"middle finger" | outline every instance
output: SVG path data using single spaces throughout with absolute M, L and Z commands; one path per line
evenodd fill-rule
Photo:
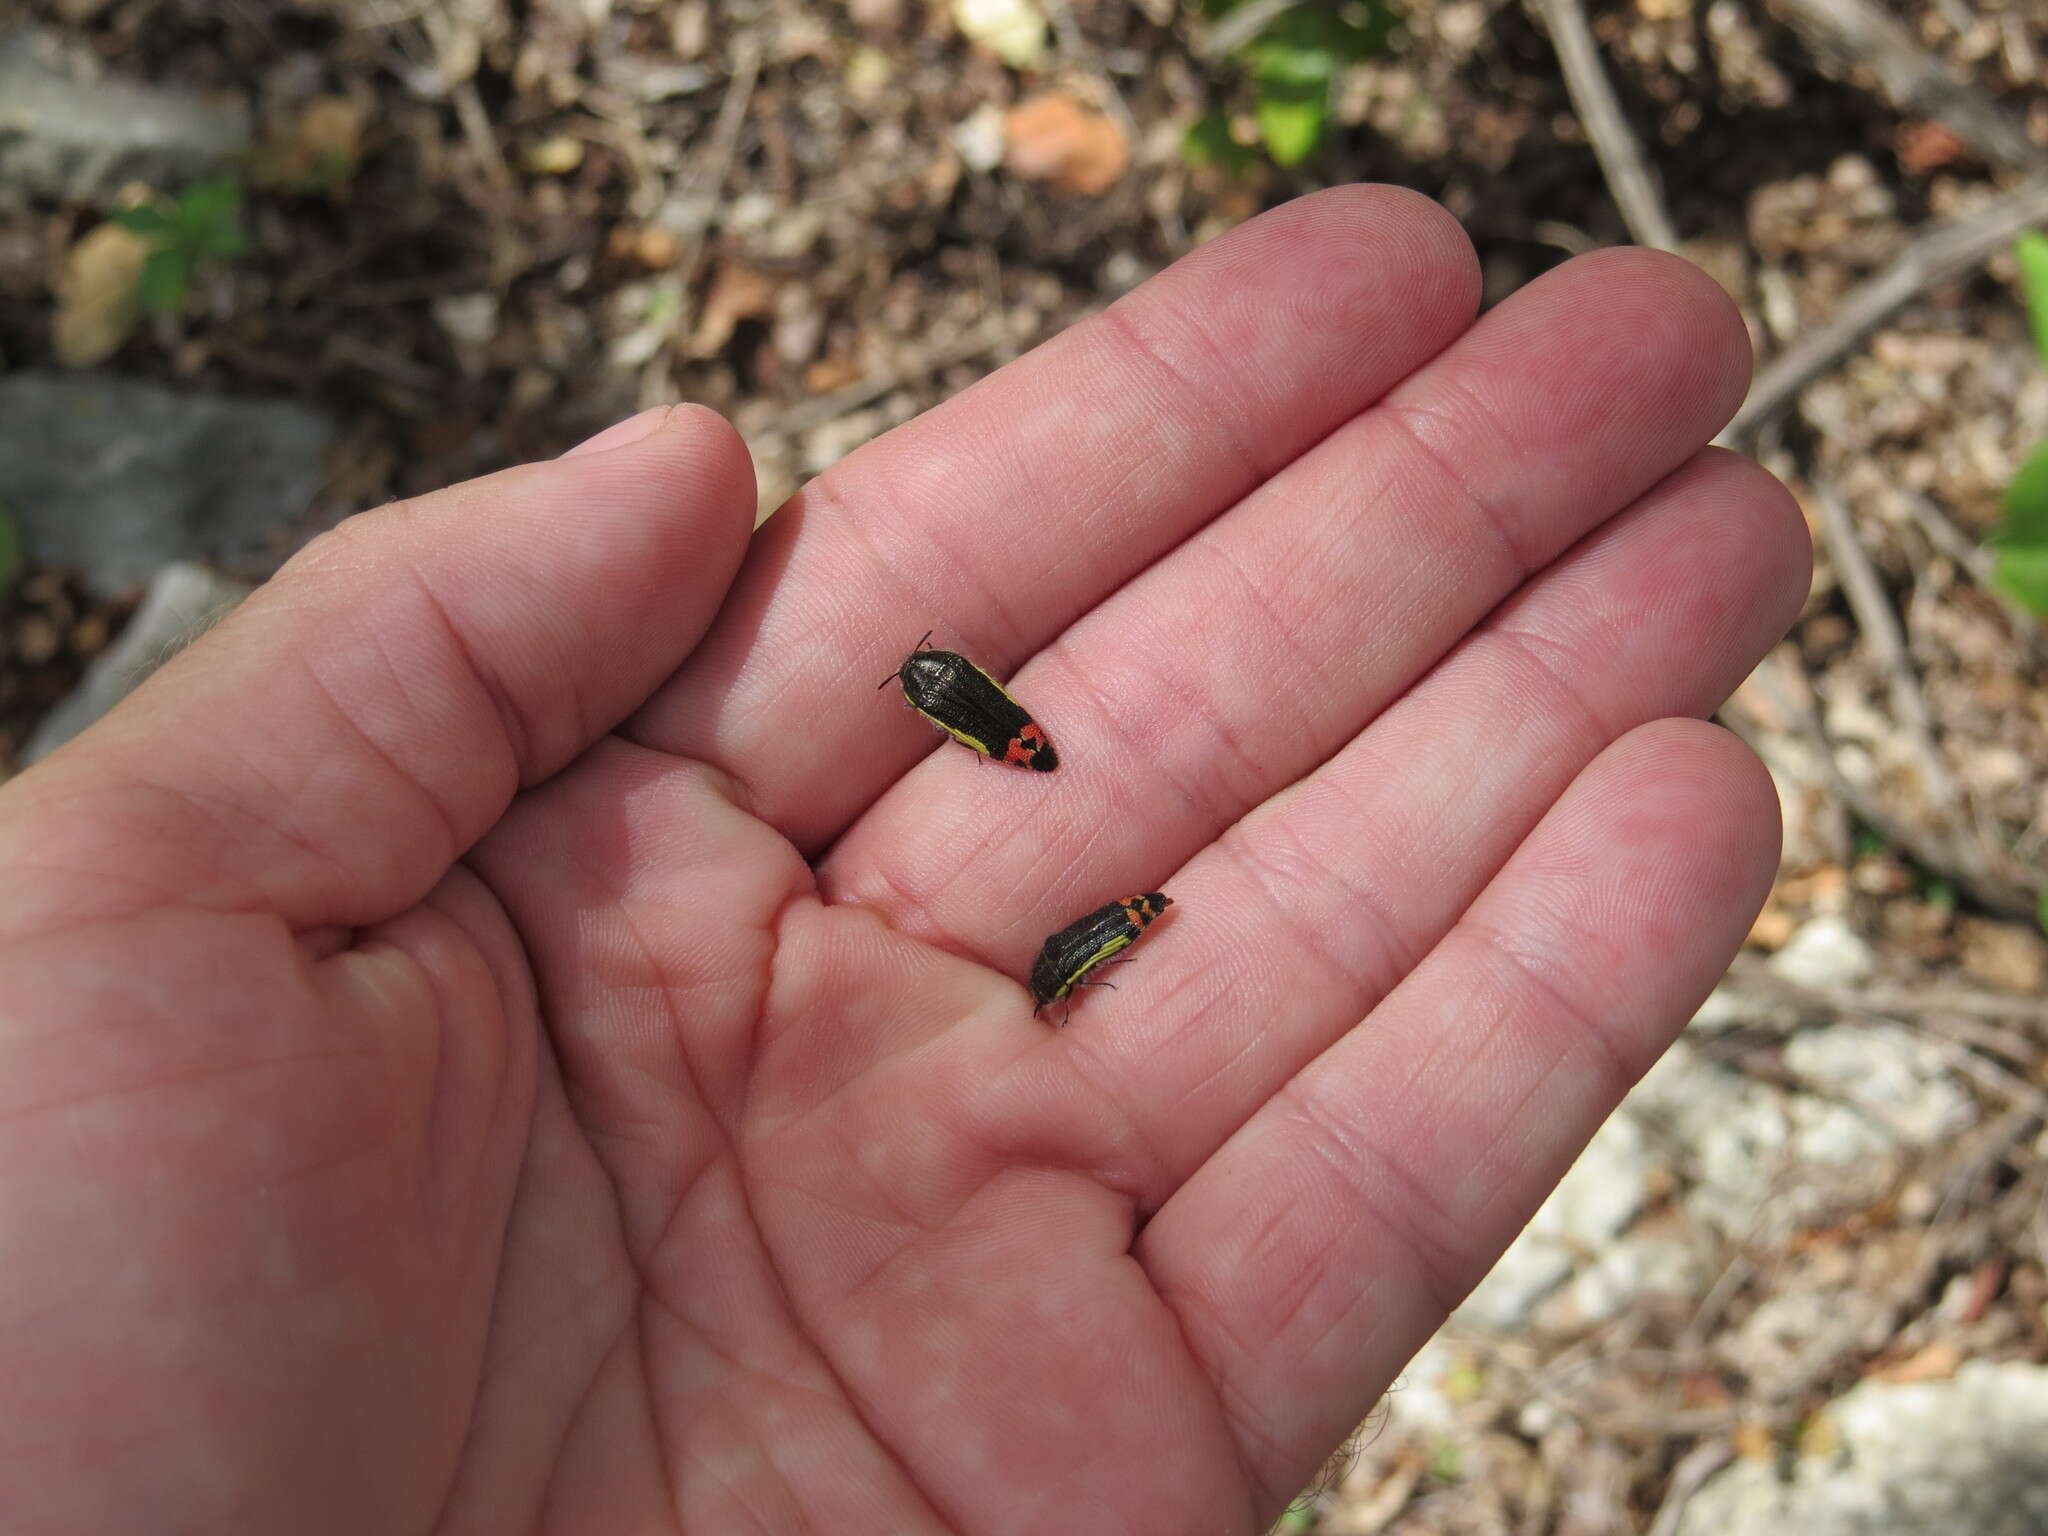
M 1732 305 L 1695 267 L 1631 249 L 1578 259 L 1522 290 L 1374 408 L 1337 432 L 1085 619 L 1023 672 L 1017 692 L 1039 710 L 1064 759 L 1055 781 L 1018 784 L 960 751 L 921 764 L 850 829 L 819 870 L 826 899 L 871 905 L 900 929 L 1018 973 L 1042 935 L 1101 902 L 1156 883 L 1251 808 L 1326 760 L 1523 581 L 1690 456 L 1732 412 L 1748 382 L 1748 341 Z

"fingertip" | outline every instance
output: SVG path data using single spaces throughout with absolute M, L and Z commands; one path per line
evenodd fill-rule
M 736 549 L 752 531 L 756 499 L 752 457 L 736 429 L 718 412 L 697 404 L 675 404 L 640 413 L 562 455 L 549 475 L 572 474 L 579 488 L 577 496 L 587 507 L 611 506 L 673 522 L 679 513 L 692 542 L 705 538 Z
M 1727 926 L 1723 937 L 1730 953 L 1762 905 L 1777 871 L 1782 833 L 1781 809 L 1775 785 L 1761 761 L 1730 731 L 1702 719 L 1674 718 L 1646 723 L 1618 739 L 1582 775 L 1581 783 L 1597 791 L 1581 803 L 1607 824 L 1601 830 L 1636 866 L 1644 891 L 1662 893 L 1646 905 L 1667 915 L 1680 931 L 1703 920 Z
M 1220 258 L 1262 273 L 1283 262 L 1298 275 L 1291 285 L 1291 300 L 1314 309 L 1332 332 L 1378 332 L 1396 324 L 1428 336 L 1439 348 L 1465 329 L 1478 312 L 1483 280 L 1475 249 L 1461 222 L 1437 201 L 1412 189 L 1381 183 L 1351 183 L 1308 194 L 1270 210 L 1219 239 L 1213 248 Z
M 1615 334 L 1635 338 L 1662 338 L 1672 355 L 1697 375 L 1701 392 L 1711 403 L 1711 419 L 1716 430 L 1734 415 L 1747 392 L 1754 367 L 1753 347 L 1747 325 L 1731 295 L 1701 267 L 1677 254 L 1645 247 L 1623 246 L 1590 252 L 1571 259 L 1546 277 L 1547 282 L 1569 277 L 1579 283 L 1582 297 L 1608 315 Z

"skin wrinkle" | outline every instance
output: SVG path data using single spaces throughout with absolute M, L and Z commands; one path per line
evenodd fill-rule
M 1341 695 L 1341 682 L 1313 649 L 1303 643 L 1297 629 L 1220 537 L 1190 541 L 1189 549 L 1208 556 L 1250 602 L 1253 612 L 1263 619 L 1265 631 L 1294 673 L 1318 688 Z M 1216 735 L 1229 752 L 1231 763 L 1247 771 L 1246 784 L 1227 786 L 1238 806 L 1237 814 L 1265 797 L 1260 785 L 1272 781 L 1272 772 L 1261 772 L 1235 731 L 1219 726 Z M 1331 750 L 1309 726 L 1287 733 L 1297 763 L 1318 764 Z M 1268 675 L 1264 679 L 1271 695 L 1287 696 L 1289 679 Z M 1259 731 L 1261 740 L 1280 734 L 1269 722 Z M 1297 775 L 1310 769 L 1298 768 Z
M 1134 1148 L 1142 1167 L 1120 1180 L 1104 1155 L 1081 1153 L 1064 1164 L 1042 1158 L 1010 1165 L 1087 1177 L 1132 1210 L 1132 1225 L 1144 1203 L 1141 1190 L 1158 1186 L 1168 1162 L 1146 1132 L 1142 1118 L 1126 1098 L 1096 1074 L 1102 1063 L 1087 1049 L 1078 1047 L 1067 1053 L 1068 1072 L 1062 1081 L 1063 1094 L 1075 1083 L 1093 1095 L 1093 1102 L 1085 1106 L 1076 1105 L 1071 1121 L 1107 1127 L 1102 1136 L 1128 1166 Z M 986 1136 L 978 1138 L 980 1152 L 992 1161 L 1000 1162 L 1006 1151 L 1001 1144 Z M 991 1086 L 998 1087 L 1023 1061 L 1015 1058 Z
M 412 585 L 434 617 L 457 658 L 462 672 L 477 685 L 499 722 L 521 784 L 529 782 L 532 777 L 554 771 L 543 766 L 535 751 L 536 733 L 514 702 L 513 692 L 495 671 L 486 667 L 451 611 L 418 569 L 408 569 Z M 558 712 L 565 704 L 573 717 L 568 739 L 576 741 L 590 740 L 595 734 L 585 714 L 585 703 L 578 689 L 551 691 L 548 708 Z
M 1219 1060 L 1212 1069 L 1182 1090 L 1174 1101 L 1175 1106 L 1198 1100 L 1211 1084 L 1236 1072 L 1247 1060 L 1258 1053 L 1261 1043 L 1257 1036 L 1247 1034 L 1233 1054 Z M 1160 1191 L 1165 1185 L 1164 1170 L 1167 1166 L 1165 1158 L 1154 1156 L 1155 1177 L 1147 1183 L 1149 1188 Z M 1150 1201 L 1141 1202 L 1141 1209 L 1148 1215 L 1155 1212 L 1171 1194 L 1170 1188 Z M 1172 1106 L 1162 1105 L 1163 1110 Z
M 88 864 L 77 865 L 36 862 L 23 855 L 9 855 L 8 866 L 11 876 L 27 873 L 71 878 L 94 885 L 97 907 L 77 919 L 59 919 L 40 929 L 11 916 L 6 925 L 12 939 L 31 940 L 134 918 L 145 904 L 132 899 L 116 906 L 107 900 L 117 889 L 126 897 L 139 892 L 151 907 L 191 904 L 194 894 L 188 886 L 144 882 L 127 870 L 115 871 Z M 230 800 L 224 791 L 220 806 L 190 788 L 170 789 L 122 769 L 113 770 L 118 782 L 105 791 L 104 798 L 141 802 L 158 797 L 176 806 L 199 812 L 204 820 L 225 830 L 230 826 L 223 812 Z M 190 906 L 190 910 L 210 914 L 269 915 L 269 909 L 253 902 L 247 907 Z M 112 882 L 117 873 L 123 882 L 117 887 Z M 182 819 L 175 816 L 166 819 L 175 824 Z M 10 942 L 0 936 L 0 946 Z
M 1378 409 L 1377 416 L 1393 425 L 1437 473 L 1443 485 L 1456 489 L 1457 496 L 1509 558 L 1509 576 L 1501 585 L 1504 593 L 1520 589 L 1544 563 L 1523 552 L 1511 529 L 1510 520 L 1461 473 L 1455 459 L 1445 453 L 1422 426 L 1423 422 L 1445 420 L 1451 415 L 1442 404 L 1386 400 Z M 1496 436 L 1503 436 L 1496 413 L 1474 394 L 1471 385 L 1454 370 L 1446 370 L 1444 379 L 1431 379 L 1434 387 L 1456 391 Z M 1450 436 L 1461 435 L 1454 426 Z
M 829 1331 L 810 1328 L 800 1329 L 809 1354 L 831 1382 L 848 1414 L 887 1464 L 923 1506 L 923 1512 L 934 1526 L 940 1525 L 939 1499 L 919 1481 L 906 1457 L 879 1428 L 864 1402 L 851 1386 L 828 1344 Z M 754 1198 L 743 1162 L 737 1168 L 737 1183 L 743 1210 L 757 1241 L 775 1288 L 775 1300 L 782 1316 L 803 1323 L 805 1319 L 786 1277 L 780 1259 L 754 1214 Z M 907 1244 L 898 1254 L 910 1251 Z
M 433 861 L 446 867 L 475 839 L 462 834 L 457 813 L 403 768 L 390 753 L 344 706 L 317 667 L 304 667 L 301 673 L 329 706 L 335 721 L 360 743 L 370 757 L 383 766 L 397 783 L 410 787 L 416 800 L 423 801 L 439 824 L 447 856 Z M 331 855 L 310 845 L 275 824 L 267 823 L 283 841 L 307 854 L 324 866 L 336 866 Z M 404 904 L 409 906 L 424 896 L 424 892 Z
M 1502 931 L 1485 920 L 1468 914 L 1459 924 L 1459 930 L 1470 934 L 1480 947 L 1493 958 L 1505 962 L 1523 983 L 1535 989 L 1554 1012 L 1575 1030 L 1572 1038 L 1590 1040 L 1598 1053 L 1608 1079 L 1601 1085 L 1618 1102 L 1648 1067 L 1631 1059 L 1611 1030 L 1592 1013 L 1572 1001 L 1537 962 Z M 1561 914 L 1553 916 L 1553 921 L 1564 921 Z
M 302 1055 L 242 1062 L 230 1067 L 207 1065 L 169 1074 L 153 1070 L 146 1081 L 96 1091 L 88 1100 L 68 1097 L 41 1100 L 13 1107 L 0 1120 L 0 1124 L 17 1125 L 33 1122 L 38 1117 L 78 1109 L 88 1104 L 112 1104 L 208 1082 L 232 1082 L 261 1075 L 267 1071 L 325 1062 L 361 1062 L 362 1053 L 337 1049 Z M 267 1168 L 262 1176 L 265 1180 L 275 1175 L 275 1168 Z M 320 1168 L 326 1164 L 308 1164 L 306 1168 Z
M 1233 460 L 1231 490 L 1218 499 L 1224 509 L 1270 478 L 1281 467 L 1245 437 L 1240 424 L 1249 414 L 1236 400 L 1216 401 L 1215 392 L 1168 356 L 1162 345 L 1140 328 L 1127 306 L 1115 303 L 1096 317 L 1097 322 L 1128 346 L 1133 357 L 1150 365 L 1172 385 L 1166 398 L 1193 401 L 1200 416 L 1191 413 L 1186 425 L 1199 431 L 1217 432 L 1228 445 Z M 1189 328 L 1188 334 L 1214 361 L 1217 378 L 1233 379 L 1238 376 L 1237 359 L 1223 357 L 1199 326 Z
M 1472 1257 L 1430 1235 L 1457 1231 L 1450 1223 L 1451 1212 L 1404 1163 L 1345 1122 L 1340 1106 L 1326 1104 L 1311 1080 L 1296 1078 L 1283 1087 L 1273 1100 L 1298 1128 L 1308 1131 L 1306 1146 L 1341 1189 L 1349 1190 L 1360 1208 L 1399 1245 L 1413 1264 L 1423 1290 L 1425 1305 L 1433 1312 L 1447 1317 L 1468 1292 L 1474 1280 Z M 1378 1185 L 1368 1175 L 1369 1171 L 1381 1176 Z
M 1502 650 L 1529 663 L 1529 668 L 1547 684 L 1557 711 L 1575 715 L 1587 730 L 1586 748 L 1581 755 L 1588 761 L 1627 732 L 1625 728 L 1607 719 L 1586 695 L 1569 681 L 1566 667 L 1554 664 L 1552 656 L 1561 655 L 1570 662 L 1600 649 L 1600 637 L 1591 631 L 1582 635 L 1574 646 L 1534 631 L 1504 624 L 1490 626 L 1480 633 L 1479 641 L 1499 640 Z M 1533 717 L 1547 718 L 1544 710 L 1531 710 Z
M 873 533 L 857 502 L 829 483 L 822 488 L 826 506 L 839 512 L 840 523 L 858 542 L 871 580 L 888 580 L 903 593 L 907 608 L 974 613 L 978 628 L 973 636 L 955 636 L 956 643 L 968 643 L 1002 666 L 1027 649 L 1017 617 L 1008 609 L 1006 584 L 999 581 L 992 586 L 977 561 L 964 557 L 937 529 L 930 532 L 924 543 L 938 552 L 940 565 L 950 574 L 945 600 L 938 602 L 899 573 L 901 562 L 888 558 L 874 540 Z M 971 535 L 970 547 L 986 546 L 986 530 L 961 530 Z M 993 615 L 1000 635 L 991 634 L 982 622 Z M 971 586 L 964 603 L 956 587 Z
M 1387 977 L 1406 975 L 1428 943 L 1396 948 L 1390 940 L 1407 929 L 1398 911 L 1377 881 L 1357 882 L 1315 854 L 1286 816 L 1277 813 L 1264 817 L 1256 828 L 1245 821 L 1228 830 L 1209 850 L 1226 858 L 1229 866 L 1253 878 L 1275 914 L 1284 921 L 1296 905 L 1287 899 L 1287 888 L 1330 886 L 1369 917 L 1361 927 L 1378 938 L 1379 957 L 1360 965 L 1350 964 L 1314 923 L 1286 922 L 1286 931 L 1333 976 L 1342 980 L 1353 994 L 1338 1010 L 1367 1009 L 1388 991 Z M 1268 845 L 1284 839 L 1296 860 L 1308 867 L 1312 878 L 1304 880 L 1287 870 Z

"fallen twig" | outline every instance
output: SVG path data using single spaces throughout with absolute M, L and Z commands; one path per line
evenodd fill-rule
M 690 180 L 690 192 L 715 203 L 731 171 L 746 113 L 751 103 L 761 64 L 761 43 L 752 29 L 742 29 L 735 39 L 731 71 L 704 157 L 698 164 Z M 673 299 L 669 335 L 684 331 L 685 300 L 703 259 L 708 221 L 699 219 L 691 226 L 675 269 L 664 280 Z M 638 404 L 644 409 L 673 400 L 675 393 L 669 345 L 659 345 L 641 373 Z
M 1886 676 L 1893 716 L 1905 732 L 1920 769 L 1930 807 L 1954 834 L 1960 832 L 1962 821 L 1958 791 L 1939 750 L 1916 671 L 1907 650 L 1904 634 L 1846 504 L 1833 486 L 1817 479 L 1812 486 L 1822 533 L 1844 593 L 1873 659 Z
M 1251 0 L 1246 4 L 1236 7 L 1216 22 L 1196 45 L 1196 52 L 1209 59 L 1223 58 L 1254 38 L 1275 18 L 1300 4 L 1305 0 Z
M 1678 248 L 1678 235 L 1665 210 L 1649 165 L 1628 126 L 1599 59 L 1597 48 L 1579 0 L 1535 0 L 1547 23 L 1575 110 L 1590 139 L 1610 191 L 1636 243 L 1673 252 Z
M 1679 1460 L 1670 1475 L 1665 1496 L 1649 1529 L 1648 1536 L 1676 1536 L 1686 1505 L 1706 1480 L 1734 1459 L 1732 1442 L 1723 1438 L 1714 1438 L 1697 1444 Z
M 1974 848 L 1959 847 L 1956 841 L 1899 819 L 1846 777 L 1835 757 L 1833 745 L 1815 709 L 1775 676 L 1771 659 L 1756 672 L 1756 679 L 1778 709 L 1810 742 L 1827 791 L 1859 820 L 1929 873 L 1945 877 L 1983 908 L 2008 916 L 2031 917 L 2035 910 L 2035 899 L 2019 882 L 1989 868 Z M 1769 742 L 1742 706 L 1739 695 L 1722 708 L 1719 717 L 1767 763 L 1774 757 Z
M 1971 215 L 1920 234 L 1885 270 L 1849 291 L 1826 322 L 1801 336 L 1759 372 L 1745 402 L 1716 441 L 1731 446 L 1785 407 L 1804 387 L 1825 372 L 1898 309 L 1924 291 L 1976 267 L 2024 230 L 2048 220 L 2048 176 L 2043 176 Z
M 1773 0 L 1814 50 L 1871 70 L 1894 106 L 1937 120 L 1997 166 L 2026 174 L 2048 169 L 2048 154 L 2030 140 L 2022 124 L 1970 83 L 1955 76 L 1942 61 L 1921 47 L 1899 22 L 1868 0 Z
M 1133 114 L 1102 60 L 1100 52 L 1079 25 L 1069 0 L 1042 0 L 1063 53 L 1092 79 L 1099 105 L 1113 118 L 1134 154 L 1142 136 Z
M 775 418 L 773 426 L 783 432 L 800 432 L 850 413 L 895 390 L 962 362 L 1017 348 L 1000 309 L 983 324 L 953 343 L 917 360 L 915 365 L 852 383 L 795 404 Z
M 1776 1001 L 1815 1016 L 1845 1016 L 1915 1023 L 1941 1016 L 1963 1019 L 2003 1021 L 2048 1028 L 2048 1000 L 1947 985 L 1815 988 L 1780 975 L 1760 957 L 1745 951 L 1732 962 L 1723 982 L 1742 996 Z M 2018 1041 L 2004 1040 L 2000 1049 L 2019 1045 Z

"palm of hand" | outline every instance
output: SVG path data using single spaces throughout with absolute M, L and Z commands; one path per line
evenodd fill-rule
M 744 451 L 703 416 L 630 423 L 567 458 L 351 523 L 60 762 L 8 789 L 0 846 L 38 879 L 0 904 L 1 1211 L 19 1261 L 0 1327 L 39 1411 L 0 1468 L 1 1501 L 58 1529 L 151 1516 L 208 1529 L 1251 1530 L 1273 1513 L 1485 1266 L 1724 963 L 1767 879 L 1776 825 L 1756 766 L 1697 724 L 1779 631 L 1805 588 L 1797 518 L 1753 467 L 1696 451 L 1741 392 L 1741 335 L 1695 274 L 1638 253 L 1573 265 L 1470 324 L 1472 258 L 1444 216 L 1403 193 L 1351 188 L 1269 215 L 962 399 L 839 466 L 754 541 Z M 934 616 L 996 666 L 1036 653 L 1021 685 L 1066 759 L 1050 780 L 943 753 L 869 686 Z M 1163 883 L 1180 902 L 1118 994 L 1048 1032 L 1015 982 L 1043 934 L 1103 899 Z

